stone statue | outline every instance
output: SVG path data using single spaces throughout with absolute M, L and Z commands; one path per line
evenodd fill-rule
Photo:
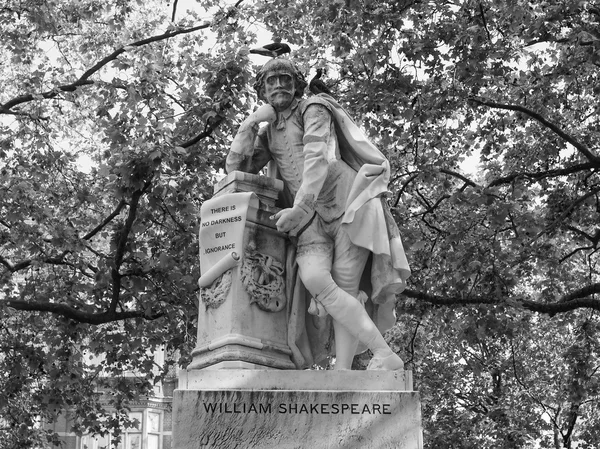
M 227 171 L 257 172 L 273 160 L 289 198 L 288 206 L 272 216 L 279 231 L 288 233 L 294 246 L 291 252 L 301 283 L 312 297 L 309 312 L 318 317 L 330 316 L 334 332 L 334 346 L 328 343 L 329 334 L 320 329 L 322 350 L 336 355 L 336 369 L 350 369 L 359 344 L 371 350 L 374 356 L 368 366 L 370 370 L 403 370 L 403 362 L 385 342 L 382 333 L 394 323 L 395 294 L 403 289 L 410 273 L 397 227 L 382 196 L 387 190 L 390 169 L 388 160 L 371 144 L 334 99 L 324 94 L 303 98 L 307 82 L 295 64 L 289 59 L 275 58 L 266 63 L 258 73 L 255 85 L 259 99 L 267 102 L 246 118 L 239 128 L 227 158 Z M 296 365 L 307 365 L 319 358 L 311 347 L 316 339 L 305 336 L 290 346 L 296 350 Z M 296 311 L 290 313 L 291 318 L 308 309 L 307 303 L 300 301 L 298 285 L 292 285 Z

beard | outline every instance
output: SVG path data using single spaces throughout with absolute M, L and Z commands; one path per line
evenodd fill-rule
M 294 96 L 293 92 L 288 90 L 280 89 L 275 92 L 271 93 L 268 99 L 268 103 L 272 105 L 275 110 L 280 112 L 288 108 L 291 104 L 293 100 Z

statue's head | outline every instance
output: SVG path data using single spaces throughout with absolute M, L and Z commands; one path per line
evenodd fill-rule
M 290 105 L 294 97 L 301 98 L 307 85 L 305 77 L 291 60 L 275 58 L 269 61 L 258 72 L 254 86 L 260 99 L 269 103 L 277 110 L 284 110 Z

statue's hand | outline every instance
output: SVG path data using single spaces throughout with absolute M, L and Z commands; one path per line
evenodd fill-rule
M 247 120 L 251 121 L 256 124 L 260 123 L 265 122 L 273 123 L 276 119 L 276 112 L 274 108 L 269 104 L 265 104 L 259 108 L 249 116 Z
M 296 205 L 295 207 L 283 209 L 270 218 L 277 220 L 276 224 L 278 231 L 283 232 L 288 232 L 298 227 L 302 223 L 304 218 L 307 216 L 307 212 L 298 206 Z

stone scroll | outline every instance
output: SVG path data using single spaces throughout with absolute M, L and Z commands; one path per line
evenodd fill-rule
M 244 193 L 234 193 L 216 197 L 204 202 L 201 208 L 201 226 L 199 235 L 200 243 L 200 263 L 202 276 L 199 281 L 200 288 L 209 287 L 216 279 L 228 270 L 237 265 L 244 251 L 243 240 L 247 214 L 249 206 L 258 207 L 258 197 L 249 191 Z

